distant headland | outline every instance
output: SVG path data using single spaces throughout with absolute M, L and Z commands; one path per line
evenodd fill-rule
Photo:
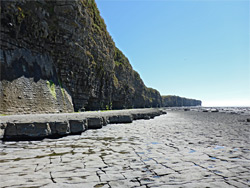
M 165 95 L 167 96 L 162 96 L 162 100 L 164 108 L 165 107 L 174 107 L 191 106 L 200 106 L 202 105 L 202 101 L 194 99 L 190 99 L 182 97 L 171 95 Z

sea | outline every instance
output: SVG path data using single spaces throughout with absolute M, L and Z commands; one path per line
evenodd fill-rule
M 236 114 L 245 115 L 249 116 L 250 114 L 250 107 L 236 106 L 231 107 L 227 106 L 215 107 L 199 106 L 195 106 L 197 107 L 167 107 L 167 109 L 176 110 L 188 110 L 193 111 L 210 112 L 218 112 L 225 113 Z

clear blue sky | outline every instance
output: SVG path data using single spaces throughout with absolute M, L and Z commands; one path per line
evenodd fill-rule
M 139 72 L 145 84 L 149 87 L 155 88 L 163 95 L 177 95 L 185 97 L 199 99 L 203 101 L 203 105 L 208 106 L 221 105 L 225 106 L 240 105 L 250 105 L 250 17 L 250 5 L 249 0 L 219 0 L 195 0 L 191 1 L 187 0 L 177 0 L 173 1 L 167 0 L 96 0 L 97 5 L 111 35 L 117 46 L 128 58 L 134 69 Z

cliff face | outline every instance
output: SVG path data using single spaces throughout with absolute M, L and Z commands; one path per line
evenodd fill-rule
M 160 93 L 158 91 L 151 88 L 147 88 L 144 84 L 140 77 L 140 76 L 137 72 L 133 70 L 128 60 L 119 49 L 115 48 L 115 55 L 114 59 L 115 63 L 115 78 L 116 78 L 114 90 L 115 90 L 113 97 L 113 107 L 117 109 L 126 108 L 132 108 L 137 107 L 141 108 L 148 107 L 160 107 L 162 101 Z
M 200 100 L 190 99 L 185 98 L 177 96 L 167 95 L 169 96 L 162 96 L 162 100 L 164 108 L 165 107 L 174 107 L 191 106 L 201 106 L 202 102 Z
M 100 15 L 94 0 L 73 0 L 49 1 L 39 0 L 35 1 L 23 0 L 14 0 L 12 1 L 1 1 L 1 43 L 0 56 L 1 60 L 0 91 L 1 98 L 0 105 L 0 113 L 8 114 L 21 113 L 64 112 L 68 112 L 85 110 L 112 109 L 147 107 L 154 107 L 161 106 L 161 97 L 158 91 L 145 86 L 138 73 L 133 70 L 128 60 L 116 46 L 106 29 L 106 25 Z

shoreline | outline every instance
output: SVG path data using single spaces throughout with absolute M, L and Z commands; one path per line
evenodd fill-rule
M 163 110 L 154 108 L 148 109 L 138 109 L 122 110 L 106 111 L 102 112 L 98 111 L 89 112 L 73 113 L 49 114 L 31 114 L 17 115 L 1 116 L 0 121 L 0 139 L 3 141 L 24 141 L 41 140 L 45 138 L 60 138 L 69 135 L 75 135 L 80 134 L 85 131 L 89 129 L 100 129 L 104 126 L 111 124 L 127 123 L 131 123 L 135 120 L 144 119 L 151 119 L 155 117 L 167 113 Z
M 250 116 L 250 107 L 211 107 L 198 106 L 194 107 L 166 107 L 163 109 L 174 111 L 193 111 L 202 112 L 206 112 L 210 113 L 210 112 L 214 113 L 215 112 L 231 114 L 236 114 Z
M 209 116 L 210 113 L 225 114 L 238 115 L 241 117 L 239 121 L 244 122 L 250 122 L 250 108 L 244 107 L 239 108 L 223 107 L 197 107 L 174 107 L 154 108 L 136 109 L 132 109 L 104 111 L 94 111 L 75 113 L 42 114 L 30 114 L 16 115 L 0 116 L 0 139 L 3 141 L 25 141 L 42 140 L 46 138 L 56 139 L 70 135 L 79 135 L 89 129 L 100 129 L 104 126 L 110 124 L 114 124 L 131 123 L 135 120 L 146 119 L 152 119 L 157 116 L 165 114 L 169 111 L 183 111 L 187 113 L 190 112 L 197 112 L 203 115 L 207 114 Z

